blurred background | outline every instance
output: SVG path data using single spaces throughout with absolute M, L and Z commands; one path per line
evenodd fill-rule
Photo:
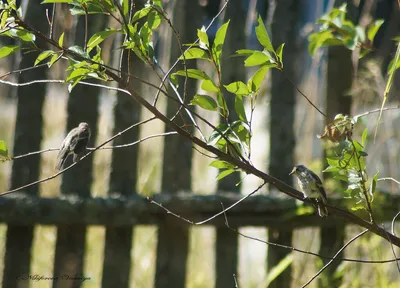
M 211 40 L 220 26 L 230 18 L 222 63 L 223 84 L 240 80 L 246 83 L 256 70 L 243 67 L 243 58 L 229 58 L 238 49 L 261 49 L 254 32 L 258 15 L 262 16 L 274 47 L 285 43 L 283 57 L 285 78 L 279 71 L 269 72 L 258 96 L 253 118 L 252 161 L 256 167 L 292 185 L 294 181 L 288 174 L 293 166 L 300 163 L 305 164 L 320 176 L 326 164 L 323 157 L 326 144 L 315 136 L 323 134 L 325 118 L 309 105 L 297 88 L 330 117 L 340 113 L 353 116 L 380 108 L 387 80 L 387 67 L 397 48 L 392 39 L 400 34 L 400 12 L 397 0 L 269 0 L 231 0 L 226 8 L 213 23 L 207 33 Z M 50 225 L 21 226 L 0 224 L 0 276 L 4 287 L 18 287 L 5 276 L 11 271 L 5 263 L 20 261 L 29 267 L 31 275 L 52 276 L 64 270 L 69 253 L 68 243 L 75 243 L 75 249 L 82 250 L 82 260 L 77 261 L 88 280 L 82 283 L 82 287 L 107 287 L 113 284 L 104 280 L 117 261 L 130 261 L 128 272 L 123 270 L 114 287 L 181 287 L 182 283 L 186 287 L 234 287 L 233 273 L 237 273 L 238 287 L 300 287 L 322 267 L 321 259 L 281 249 L 236 235 L 226 228 L 177 226 L 167 222 L 161 226 L 140 225 L 115 229 L 102 226 L 67 227 Z M 178 136 L 150 139 L 132 148 L 99 151 L 63 175 L 22 192 L 43 197 L 74 195 L 81 197 L 119 197 L 137 194 L 149 196 L 159 193 L 175 193 L 183 191 L 204 195 L 229 192 L 247 194 L 262 184 L 253 176 L 238 175 L 216 182 L 217 170 L 208 166 L 211 160 L 198 153 Z M 91 148 L 136 122 L 153 116 L 147 111 L 131 103 L 126 95 L 109 90 L 77 85 L 70 94 L 66 85 L 51 82 L 17 87 L 0 83 L 0 139 L 7 143 L 11 156 L 51 148 L 58 148 L 69 130 L 85 120 L 92 128 Z M 363 28 L 376 18 L 385 20 L 375 39 L 376 51 L 359 61 L 344 47 L 320 48 L 312 59 L 308 52 L 308 36 L 319 29 L 315 21 L 328 11 L 347 2 L 348 17 Z M 239 227 L 245 235 L 331 256 L 347 241 L 362 230 L 358 227 L 335 223 L 327 227 L 287 228 Z M 399 178 L 400 115 L 396 109 L 384 112 L 375 142 L 372 138 L 379 113 L 372 113 L 360 119 L 353 136 L 359 139 L 365 127 L 369 128 L 367 168 L 372 176 L 378 171 L 381 177 Z M 400 276 L 395 264 L 370 264 L 338 262 L 309 287 L 398 287 Z M 166 12 L 179 33 L 181 43 L 193 43 L 197 38 L 197 29 L 208 25 L 226 1 L 201 1 L 164 0 Z M 0 192 L 54 175 L 57 151 L 0 164 Z M 169 69 L 179 56 L 181 50 L 169 25 L 164 22 L 153 36 L 157 60 L 162 69 L 156 71 L 134 58 L 131 74 L 157 85 L 161 82 L 158 75 Z M 67 63 L 59 61 L 50 70 L 45 67 L 22 73 L 5 74 L 10 71 L 33 66 L 37 53 L 17 54 L 0 60 L 1 80 L 21 83 L 40 79 L 65 80 Z M 56 4 L 54 34 L 55 40 L 64 32 L 64 46 L 84 45 L 84 17 L 72 16 L 66 4 Z M 346 249 L 344 256 L 360 259 L 392 259 L 393 255 L 390 244 L 378 237 L 368 233 Z M 41 31 L 49 31 L 46 14 L 51 15 L 53 5 L 40 5 L 35 1 L 21 1 L 26 22 Z M 149 135 L 163 132 L 166 127 L 159 121 L 153 121 L 118 138 L 114 145 L 129 143 Z M 119 67 L 121 38 L 111 37 L 101 44 L 103 60 L 115 69 Z M 108 27 L 117 27 L 117 22 L 110 17 L 89 14 L 89 36 Z M 398 72 L 385 107 L 397 107 L 399 103 L 400 76 Z M 151 102 L 157 90 L 137 81 L 132 81 L 131 85 Z M 392 181 L 379 181 L 378 190 L 388 192 L 394 197 L 399 194 L 398 185 Z M 340 185 L 326 176 L 327 197 L 341 197 Z M 270 283 L 272 269 L 285 258 L 288 263 L 281 276 Z M 212 65 L 204 61 L 191 61 L 189 67 L 196 67 L 216 77 Z M 176 107 L 161 95 L 157 107 L 172 116 Z M 26 281 L 19 284 L 31 287 L 60 287 L 50 281 Z M 201 90 L 198 82 L 188 80 L 188 99 Z M 199 114 L 215 124 L 219 121 L 218 114 L 198 109 Z M 258 194 L 280 195 L 272 187 L 264 186 Z M 0 46 L 13 44 L 14 40 L 0 36 Z M 209 136 L 212 130 L 200 122 L 205 135 Z M 137 10 L 144 4 L 140 1 L 134 1 Z

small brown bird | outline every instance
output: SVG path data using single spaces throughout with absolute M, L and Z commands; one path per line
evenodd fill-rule
M 61 170 L 66 160 L 70 154 L 73 154 L 73 162 L 78 162 L 86 151 L 86 147 L 91 136 L 91 132 L 88 124 L 82 121 L 79 126 L 71 130 L 66 137 L 63 142 L 57 157 L 58 161 L 56 167 L 57 170 Z
M 308 169 L 303 165 L 296 165 L 293 169 L 289 175 L 296 175 L 298 179 L 299 186 L 300 186 L 305 198 L 312 198 L 316 199 L 316 204 L 318 211 L 319 216 L 323 217 L 328 215 L 327 208 L 322 204 L 327 204 L 327 198 L 326 193 L 323 187 L 322 182 L 318 176 L 312 171 Z

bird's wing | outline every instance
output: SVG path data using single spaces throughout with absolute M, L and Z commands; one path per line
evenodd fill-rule
M 80 153 L 85 149 L 88 143 L 90 136 L 90 130 L 82 130 L 84 131 L 80 131 L 77 136 L 72 139 L 71 144 L 71 150 L 75 151 L 74 152 L 79 154 Z
M 71 137 L 71 132 L 73 131 L 70 131 L 63 141 L 58 154 L 57 159 L 61 159 L 61 158 L 65 157 L 65 155 L 69 153 L 69 148 Z
M 310 174 L 312 175 L 316 182 L 316 185 L 320 193 L 323 196 L 322 199 L 325 203 L 327 199 L 325 189 L 324 191 L 323 185 L 321 180 L 313 171 L 309 170 Z

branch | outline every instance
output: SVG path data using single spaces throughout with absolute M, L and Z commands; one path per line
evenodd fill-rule
M 303 200 L 303 194 L 297 190 L 276 178 L 259 170 L 248 162 L 242 159 L 238 159 L 210 145 L 183 129 L 167 117 L 138 93 L 134 91 L 131 87 L 127 86 L 123 79 L 114 73 L 110 69 L 106 68 L 104 72 L 112 79 L 125 88 L 131 95 L 133 100 L 148 110 L 157 118 L 166 124 L 169 128 L 193 143 L 218 157 L 221 160 L 227 161 L 234 165 L 239 169 L 249 174 L 252 174 L 277 188 L 280 191 L 293 198 L 309 203 L 308 199 Z M 355 224 L 365 228 L 387 240 L 400 248 L 400 238 L 388 233 L 383 229 L 375 224 L 370 223 L 347 211 L 339 208 L 327 205 L 330 215 L 335 215 Z M 38 38 L 49 44 L 60 49 L 67 55 L 77 60 L 92 63 L 93 61 L 83 57 L 79 54 L 70 50 L 59 46 L 57 42 L 47 37 L 40 32 L 29 26 L 16 16 L 15 22 L 22 27 L 33 34 Z M 166 76 L 169 74 L 179 61 L 179 58 L 168 72 Z M 224 6 L 225 8 L 228 2 L 226 1 Z M 103 64 L 101 67 L 105 67 Z

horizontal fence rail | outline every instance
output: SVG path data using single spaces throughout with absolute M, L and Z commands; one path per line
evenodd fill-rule
M 145 197 L 137 195 L 131 197 L 105 198 L 87 198 L 72 196 L 63 196 L 59 198 L 46 198 L 31 196 L 14 195 L 12 196 L 0 197 L 0 222 L 18 225 L 32 225 L 37 224 L 52 225 L 75 224 L 86 225 L 123 226 L 143 224 L 158 224 L 163 223 L 166 217 L 175 217 L 151 202 Z M 343 222 L 343 219 L 335 217 L 322 218 L 312 214 L 297 215 L 296 210 L 297 206 L 295 200 L 261 195 L 256 195 L 247 199 L 225 213 L 231 226 L 256 226 L 279 227 L 283 225 L 288 228 L 297 228 L 313 226 L 327 226 L 336 225 Z M 197 195 L 186 193 L 173 194 L 161 193 L 150 198 L 172 212 L 192 221 L 202 221 L 222 211 L 221 202 L 226 209 L 244 196 L 233 193 L 228 193 L 212 195 Z M 377 204 L 374 213 L 377 223 L 391 221 L 400 205 L 400 195 L 391 196 L 390 200 Z M 220 226 L 225 226 L 225 218 L 223 214 L 206 223 L 207 225 Z M 331 199 L 330 203 L 337 207 L 345 207 L 347 199 Z M 188 223 L 178 219 L 183 225 Z

